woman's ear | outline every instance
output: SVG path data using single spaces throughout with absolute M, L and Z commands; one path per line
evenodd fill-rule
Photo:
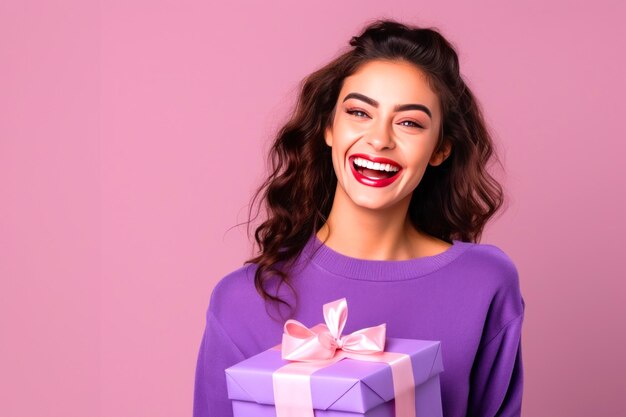
M 330 147 L 332 147 L 332 131 L 331 127 L 326 127 L 324 135 L 326 144 Z
M 442 146 L 441 150 L 437 152 L 434 152 L 430 159 L 429 164 L 433 166 L 437 166 L 444 162 L 450 154 L 451 152 L 451 144 L 450 142 L 446 140 Z
M 332 132 L 334 124 L 334 120 L 336 113 L 336 106 L 335 106 L 332 111 L 328 119 L 326 128 L 325 128 L 324 132 L 324 136 L 326 144 L 330 147 L 332 147 L 333 137 Z

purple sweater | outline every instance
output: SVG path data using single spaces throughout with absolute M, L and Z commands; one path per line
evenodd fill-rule
M 385 323 L 388 337 L 440 340 L 444 370 L 440 375 L 444 417 L 490 416 L 520 416 L 523 387 L 523 371 L 521 347 L 521 333 L 524 314 L 524 301 L 521 295 L 517 269 L 509 257 L 495 245 L 456 241 L 444 252 L 433 256 L 397 261 L 365 260 L 342 255 L 324 244 L 313 233 L 296 262 L 291 283 L 298 295 L 298 310 L 293 318 L 310 327 L 323 321 L 322 304 L 345 297 L 350 308 L 343 335 L 359 329 Z M 195 378 L 194 417 L 232 417 L 232 406 L 227 396 L 225 368 L 280 343 L 284 324 L 271 319 L 260 296 L 255 290 L 253 277 L 256 265 L 248 264 L 228 274 L 219 281 L 212 293 L 206 317 L 206 325 L 199 352 Z M 273 291 L 294 304 L 293 295 L 285 286 L 272 285 Z M 275 309 L 269 312 L 276 318 Z

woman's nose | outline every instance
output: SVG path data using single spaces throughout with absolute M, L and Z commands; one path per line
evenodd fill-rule
M 395 145 L 389 127 L 383 122 L 381 121 L 372 125 L 372 130 L 369 136 L 368 142 L 374 149 L 379 150 L 387 148 L 392 149 Z

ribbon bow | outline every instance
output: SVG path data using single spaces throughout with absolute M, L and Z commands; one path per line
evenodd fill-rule
M 290 319 L 285 323 L 282 341 L 282 358 L 286 360 L 306 362 L 329 360 L 334 357 L 338 348 L 347 353 L 366 354 L 372 354 L 384 351 L 386 328 L 386 323 L 373 327 L 363 328 L 348 335 L 340 336 L 347 320 L 347 302 L 345 297 L 335 301 L 324 304 L 323 311 L 326 324 L 319 324 L 310 329 L 297 320 Z
M 285 322 L 281 348 L 282 359 L 292 361 L 273 372 L 273 391 L 277 417 L 315 417 L 310 384 L 311 375 L 318 370 L 346 358 L 366 361 L 387 363 L 391 368 L 395 402 L 395 415 L 399 417 L 416 417 L 414 383 L 411 357 L 406 353 L 384 352 L 386 329 L 386 323 L 373 327 L 365 328 L 341 337 L 347 318 L 347 302 L 345 297 L 335 301 L 324 304 L 323 309 L 326 324 L 321 323 L 309 328 L 296 320 L 290 319 Z

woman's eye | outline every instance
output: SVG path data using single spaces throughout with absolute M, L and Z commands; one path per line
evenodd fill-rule
M 404 126 L 411 127 L 422 128 L 422 126 L 412 121 L 408 120 L 401 122 L 401 124 L 404 123 L 411 123 L 412 125 L 406 125 Z
M 346 112 L 351 115 L 355 115 L 358 118 L 363 118 L 363 116 L 359 116 L 355 114 L 358 113 L 365 115 L 366 118 L 367 116 L 368 115 L 364 112 L 360 110 L 354 109 L 350 109 L 352 110 L 347 110 Z
M 350 109 L 345 111 L 347 113 L 354 116 L 358 118 L 366 118 L 369 116 L 364 111 L 356 109 Z M 414 122 L 410 120 L 405 120 L 407 121 L 400 122 L 400 124 L 407 123 L 409 123 L 409 125 L 403 125 L 406 127 L 418 128 L 422 129 L 423 127 L 415 122 Z

